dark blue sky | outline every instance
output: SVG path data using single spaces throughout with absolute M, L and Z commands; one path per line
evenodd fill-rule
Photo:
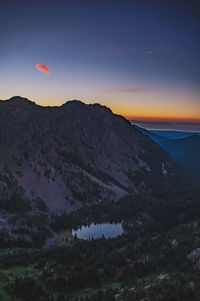
M 116 112 L 132 118 L 187 119 L 198 119 L 200 115 L 200 70 L 199 65 L 200 57 L 200 7 L 197 1 L 180 1 L 106 0 L 101 0 L 41 1 L 1 0 L 0 23 L 0 98 L 5 99 L 17 94 L 28 97 L 43 105 L 60 104 L 69 99 L 78 99 L 88 102 L 98 101 L 111 107 Z M 49 73 L 40 72 L 34 68 L 38 64 L 48 65 Z

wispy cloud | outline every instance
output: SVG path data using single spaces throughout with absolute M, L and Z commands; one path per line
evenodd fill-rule
M 120 87 L 106 88 L 102 88 L 96 89 L 97 92 L 110 93 L 142 93 L 147 92 L 153 89 L 149 88 L 151 87 L 139 86 L 126 86 L 128 87 L 124 86 L 126 87 Z
M 46 65 L 42 64 L 38 64 L 34 67 L 39 71 L 47 74 L 49 74 L 49 67 Z
M 133 54 L 139 54 L 149 56 L 169 55 L 175 52 L 171 49 L 162 49 L 139 47 L 124 47 L 108 48 L 110 47 L 106 48 L 96 51 L 95 54 L 104 55 L 114 55 Z

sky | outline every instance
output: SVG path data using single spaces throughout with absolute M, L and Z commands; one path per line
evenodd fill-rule
M 76 99 L 89 103 L 98 102 L 111 108 L 115 113 L 120 114 L 129 119 L 155 123 L 171 124 L 171 128 L 176 128 L 176 123 L 185 125 L 184 130 L 194 127 L 200 130 L 200 70 L 199 66 L 200 58 L 200 6 L 199 1 L 141 0 L 38 0 L 31 1 L 19 0 L 1 0 L 0 11 L 0 99 L 7 99 L 15 95 L 19 95 L 30 99 L 43 106 L 52 105 L 60 105 L 69 100 Z

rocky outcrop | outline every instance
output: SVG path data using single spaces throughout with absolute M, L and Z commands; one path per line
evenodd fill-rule
M 200 268 L 200 248 L 199 248 L 197 249 L 196 249 L 189 253 L 187 257 L 189 261 L 191 261 L 194 267 L 194 268 L 199 270 Z

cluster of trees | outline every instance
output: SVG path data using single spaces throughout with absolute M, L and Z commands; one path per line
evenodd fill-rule
M 31 210 L 31 205 L 30 201 L 23 197 L 22 194 L 16 192 L 12 194 L 11 197 L 7 198 L 1 198 L 1 195 L 0 198 L 0 210 L 4 210 L 10 213 L 16 213 L 29 212 L 27 211 Z
M 15 238 L 10 235 L 9 234 L 5 229 L 0 229 L 0 246 L 2 249 L 18 247 L 23 248 L 29 248 L 33 246 L 31 242 L 26 240 L 22 237 Z
M 32 248 L 34 247 L 39 248 L 43 246 L 47 238 L 50 234 L 50 230 L 48 226 L 48 217 L 46 213 L 35 214 L 31 215 L 31 214 L 27 215 L 23 213 L 21 214 L 17 214 L 10 217 L 8 222 L 2 223 L 0 229 L 0 247 L 1 249 L 17 247 L 26 248 Z

